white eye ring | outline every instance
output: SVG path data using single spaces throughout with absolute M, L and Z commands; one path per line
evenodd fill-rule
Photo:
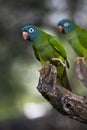
M 67 22 L 65 23 L 64 24 L 65 27 L 69 26 L 69 23 Z
M 34 30 L 35 29 L 31 28 L 29 30 L 30 33 L 34 32 Z

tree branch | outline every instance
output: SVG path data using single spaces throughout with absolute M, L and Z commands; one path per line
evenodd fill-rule
M 78 79 L 82 81 L 85 87 L 87 87 L 87 60 L 86 58 L 84 62 L 80 59 L 76 61 L 75 65 L 75 69 Z M 84 63 L 85 61 L 85 65 Z
M 41 69 L 40 74 L 39 82 L 37 88 L 38 90 L 46 100 L 48 100 L 49 103 L 58 111 L 62 113 L 62 114 L 67 116 L 73 119 L 77 120 L 81 122 L 87 123 L 87 97 L 81 96 L 74 94 L 60 85 L 61 84 L 58 84 L 56 80 L 57 78 L 57 71 L 56 67 L 48 62 L 47 62 L 45 66 Z

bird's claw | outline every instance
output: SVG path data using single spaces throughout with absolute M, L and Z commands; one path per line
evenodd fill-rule
M 57 62 L 62 64 L 64 67 L 66 66 L 61 59 L 57 58 L 52 58 L 51 61 L 57 61 Z
M 82 61 L 84 65 L 85 63 L 86 65 L 85 57 L 78 57 L 75 59 L 75 63 L 79 63 L 77 62 Z

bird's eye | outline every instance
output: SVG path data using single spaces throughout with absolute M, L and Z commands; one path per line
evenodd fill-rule
M 30 33 L 34 32 L 34 30 L 35 29 L 31 28 L 29 30 Z
M 69 23 L 67 22 L 63 24 L 65 25 L 63 26 L 68 27 L 69 25 Z

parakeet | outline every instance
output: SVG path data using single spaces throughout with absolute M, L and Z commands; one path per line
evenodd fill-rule
M 87 58 L 87 30 L 86 30 L 80 26 L 76 23 L 71 20 L 67 19 L 64 19 L 58 22 L 58 26 L 56 27 L 58 27 L 58 31 L 62 33 L 66 36 L 66 38 L 69 42 L 72 47 L 79 57 L 81 57 L 84 63 L 84 58 Z
M 65 69 L 65 63 L 66 61 L 68 68 L 69 66 L 69 62 L 68 64 L 66 52 L 60 41 L 55 37 L 51 35 L 46 33 L 39 28 L 35 26 L 31 25 L 26 25 L 28 26 L 24 26 L 22 29 L 22 34 L 24 39 L 27 40 L 31 41 L 33 49 L 35 56 L 37 59 L 38 60 L 40 61 L 41 65 L 43 65 L 48 61 L 49 61 L 53 64 L 56 65 L 56 66 L 58 70 L 58 76 L 62 85 L 65 86 L 67 86 L 66 83 L 63 83 L 63 79 L 61 82 L 62 77 L 66 74 Z M 57 64 L 57 62 L 55 61 L 59 60 L 62 64 L 62 66 Z M 65 76 L 64 76 L 65 80 L 66 80 L 67 80 Z M 66 82 L 68 81 L 66 81 L 64 81 Z

